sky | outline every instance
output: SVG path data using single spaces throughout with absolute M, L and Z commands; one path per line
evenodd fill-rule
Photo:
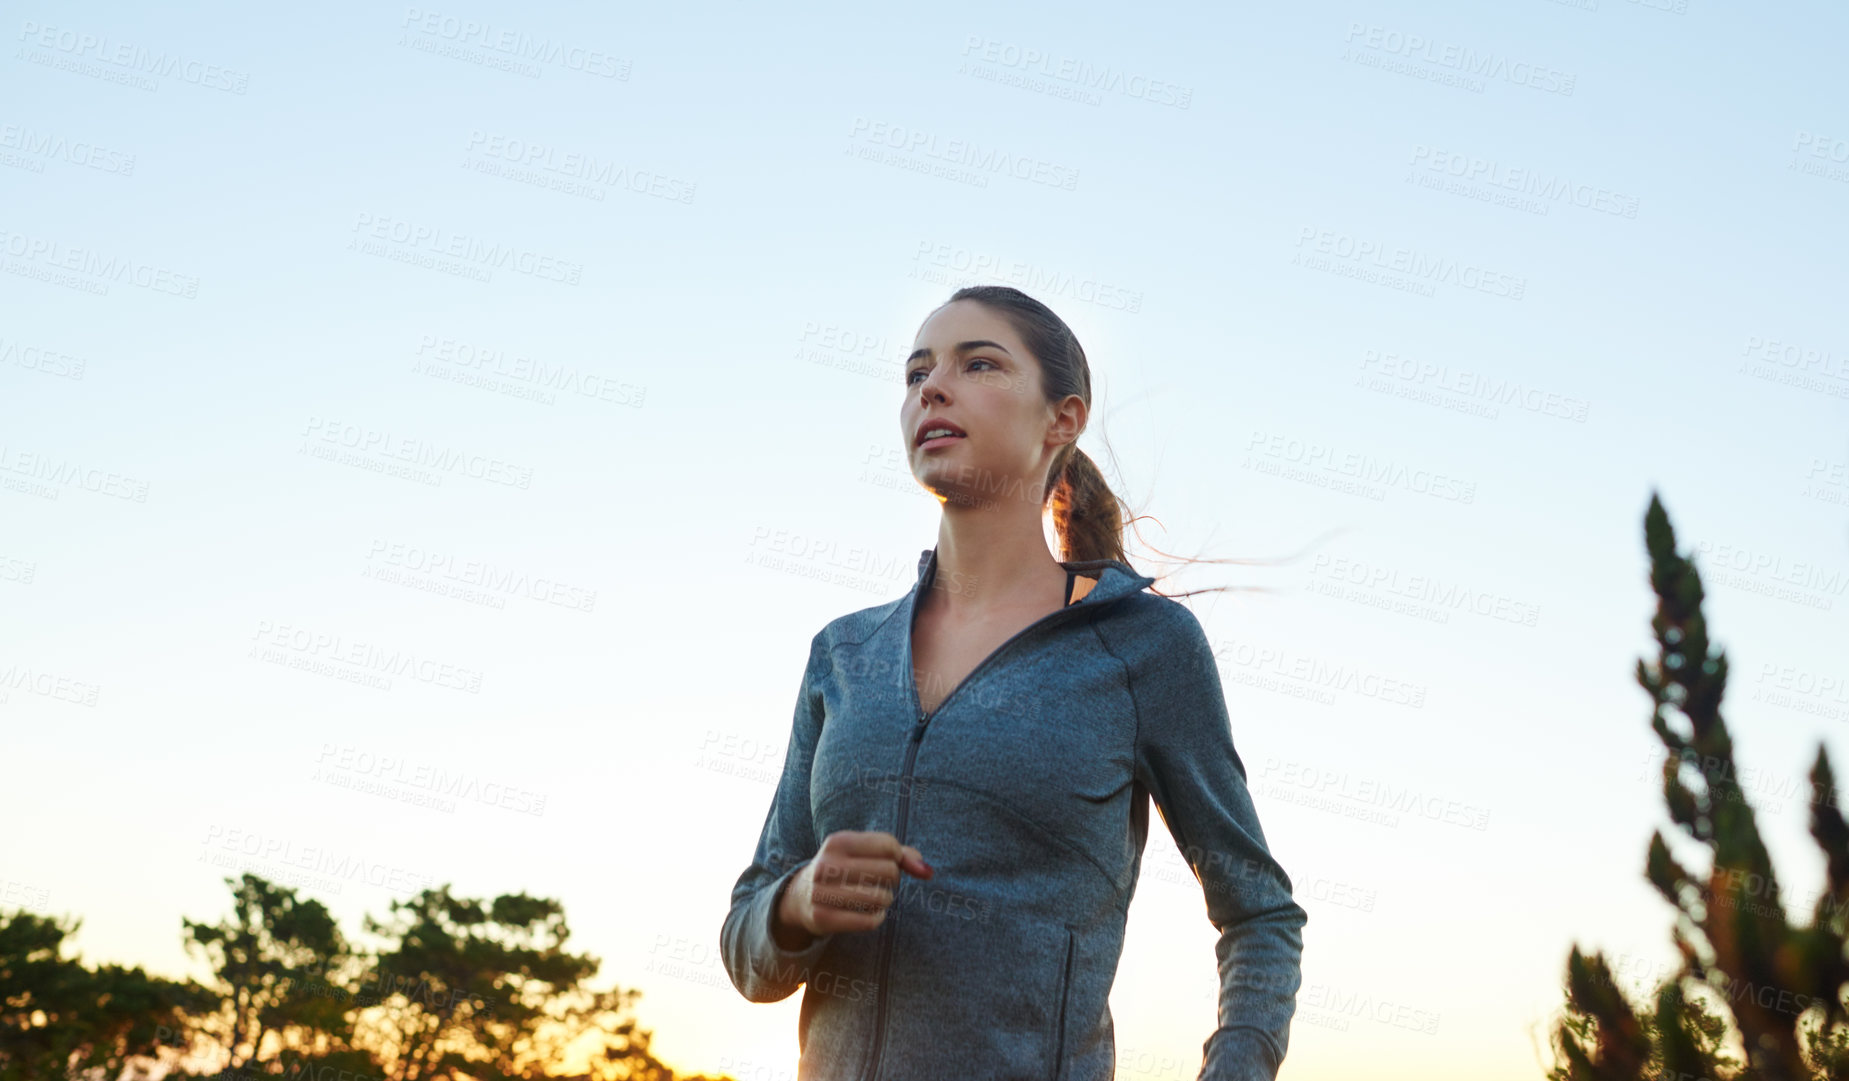
M 1653 652 L 1641 519 L 1655 492 L 1705 578 L 1711 627 L 1733 664 L 1726 719 L 1787 892 L 1813 895 L 1822 871 L 1797 792 L 1819 744 L 1849 759 L 1849 337 L 1843 316 L 1849 177 L 1840 5 L 1724 6 L 1705 0 L 1522 0 L 1503 4 L 847 6 L 325 5 L 311 15 L 239 5 L 11 4 L 0 34 L 0 549 L 0 905 L 82 917 L 82 956 L 192 974 L 179 923 L 227 912 L 226 875 L 252 868 L 322 898 L 347 926 L 426 885 L 558 897 L 608 984 L 642 989 L 637 1014 L 676 1069 L 793 1080 L 798 1002 L 746 1003 L 719 964 L 719 928 L 770 801 L 810 637 L 835 616 L 904 597 L 941 514 L 902 457 L 900 365 L 923 318 L 962 284 L 1016 284 L 1067 320 L 1090 357 L 1096 397 L 1083 446 L 1142 514 L 1130 561 L 1150 574 L 1176 569 L 1155 551 L 1244 561 L 1181 567 L 1160 589 L 1243 587 L 1197 597 L 1266 836 L 1311 917 L 1284 1079 L 1540 1077 L 1570 948 L 1603 949 L 1629 972 L 1668 963 L 1672 911 L 1642 877 L 1650 833 L 1669 829 L 1637 658 Z M 1214 936 L 1199 888 L 1155 816 L 1112 1003 L 1121 1079 L 1187 1081 L 1214 1026 Z M 373 869 L 345 881 L 286 861 L 310 851 Z M 468 777 L 474 798 L 433 798 L 435 777 Z M 1414 793 L 1390 812 L 1365 793 Z

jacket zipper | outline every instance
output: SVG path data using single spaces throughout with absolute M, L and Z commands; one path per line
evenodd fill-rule
M 913 706 L 918 712 L 907 746 L 900 782 L 900 802 L 895 836 L 902 845 L 905 841 L 910 799 L 910 780 L 918 748 L 930 720 L 940 713 L 986 668 L 1012 645 L 1027 634 L 1070 612 L 1080 604 L 1069 604 L 1054 612 L 1047 614 L 1008 638 L 985 658 L 929 714 L 923 711 L 912 670 L 911 625 L 905 629 L 906 668 L 904 674 Z M 876 983 L 877 1002 L 874 1049 L 865 1081 L 876 1081 L 882 1058 L 888 999 L 888 982 L 894 934 L 890 918 L 882 926 L 878 979 Z

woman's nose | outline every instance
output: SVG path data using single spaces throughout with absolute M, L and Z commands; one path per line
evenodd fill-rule
M 917 384 L 921 402 L 926 403 L 944 400 L 945 396 L 944 388 L 940 380 L 940 369 L 934 368 L 926 373 L 926 379 Z

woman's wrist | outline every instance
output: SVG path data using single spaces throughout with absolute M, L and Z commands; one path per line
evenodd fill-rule
M 802 950 L 813 944 L 816 938 L 801 926 L 793 907 L 795 903 L 790 896 L 790 886 L 795 882 L 797 875 L 791 875 L 780 887 L 772 910 L 772 938 L 776 945 L 785 950 L 793 952 Z

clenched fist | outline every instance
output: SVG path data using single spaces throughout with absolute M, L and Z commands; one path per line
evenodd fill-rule
M 832 832 L 821 844 L 815 856 L 789 880 L 774 910 L 773 937 L 784 950 L 802 950 L 818 937 L 836 932 L 874 930 L 882 924 L 902 871 L 928 880 L 935 873 L 916 848 L 902 845 L 893 834 L 881 831 L 843 831 Z

